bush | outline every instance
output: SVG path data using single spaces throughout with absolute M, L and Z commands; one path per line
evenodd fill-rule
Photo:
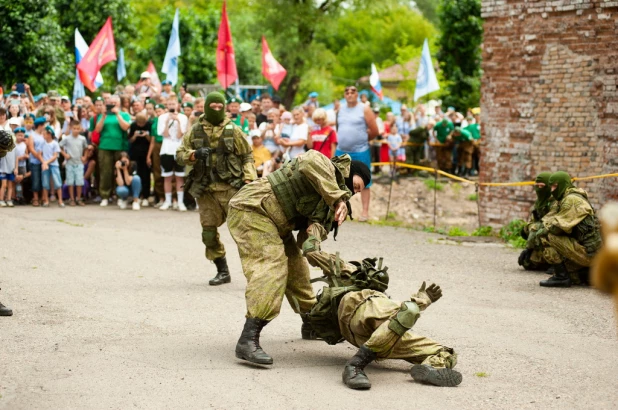
M 474 194 L 470 194 L 467 198 L 468 200 L 473 201 L 477 201 L 478 197 L 478 194 L 476 193 L 472 193 Z
M 431 233 L 446 234 L 445 230 L 440 228 L 437 228 L 437 229 L 432 226 L 427 227 L 423 228 L 423 232 Z
M 433 179 L 426 179 L 424 182 L 424 183 L 429 190 L 434 190 L 441 191 L 444 189 L 444 185 L 438 182 L 437 182 Z
M 488 226 L 481 226 L 472 233 L 471 236 L 492 236 L 493 232 L 493 231 L 492 227 Z
M 462 229 L 458 227 L 452 227 L 448 232 L 448 236 L 469 236 L 469 233 Z
M 526 222 L 520 219 L 514 219 L 505 226 L 501 228 L 500 233 L 499 232 L 501 238 L 512 246 L 518 248 L 525 248 L 526 244 L 526 240 L 523 239 L 520 234 L 521 230 Z

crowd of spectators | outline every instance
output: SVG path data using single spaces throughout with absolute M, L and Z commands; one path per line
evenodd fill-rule
M 83 206 L 89 202 L 107 206 L 114 200 L 122 210 L 130 206 L 134 211 L 150 206 L 163 210 L 185 211 L 195 207 L 195 201 L 183 192 L 185 169 L 175 161 L 175 154 L 183 136 L 204 112 L 204 99 L 190 95 L 183 84 L 176 94 L 170 82 L 164 82 L 160 90 L 151 83 L 150 74 L 145 71 L 136 85 L 118 86 L 114 93 L 103 92 L 93 100 L 87 96 L 73 100 L 53 90 L 34 96 L 27 84 L 14 85 L 9 94 L 0 97 L 0 129 L 12 130 L 16 137 L 16 149 L 0 161 L 0 207 L 13 207 L 16 203 L 47 207 L 53 202 L 60 206 Z M 320 108 L 317 93 L 310 93 L 305 103 L 288 110 L 278 97 L 263 93 L 249 103 L 235 97 L 228 99 L 227 115 L 245 134 L 248 142 L 253 148 L 255 162 L 260 176 L 266 176 L 310 148 L 330 157 L 345 153 L 368 164 L 372 162 L 406 162 L 414 164 L 437 164 L 441 169 L 461 175 L 473 175 L 478 169 L 479 112 L 472 110 L 465 116 L 450 108 L 444 114 L 438 104 L 430 114 L 424 105 L 418 105 L 412 113 L 403 105 L 399 116 L 389 112 L 382 118 L 379 106 L 371 106 L 364 93 L 360 95 L 356 86 L 345 88 L 344 100 L 336 99 L 330 109 Z M 360 221 L 368 219 L 370 185 L 361 194 L 363 209 Z

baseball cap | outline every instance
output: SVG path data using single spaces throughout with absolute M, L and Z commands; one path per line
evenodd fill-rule
M 8 95 L 11 97 L 19 97 L 19 93 L 17 91 L 13 91 Z
M 474 107 L 476 108 L 472 108 L 471 111 L 474 115 L 477 115 L 481 113 L 481 108 L 479 107 Z
M 19 117 L 13 117 L 9 119 L 8 124 L 11 125 L 21 125 L 21 122 Z
M 144 72 L 140 75 L 140 79 L 149 79 L 151 78 L 151 74 L 147 71 L 145 72 Z
M 243 102 L 243 103 L 240 104 L 240 112 L 246 112 L 251 110 L 252 108 L 251 104 Z
M 65 100 L 70 102 L 70 100 L 68 96 L 62 96 L 61 99 L 63 101 Z
M 47 94 L 47 96 L 51 99 L 59 99 L 60 97 L 59 93 L 55 90 L 49 90 Z

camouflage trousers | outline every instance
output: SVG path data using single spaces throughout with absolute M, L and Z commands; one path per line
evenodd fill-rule
M 474 151 L 474 145 L 472 141 L 464 141 L 459 144 L 457 149 L 458 153 L 458 165 L 467 169 L 471 169 L 473 164 L 472 163 L 472 155 Z
M 573 238 L 567 236 L 549 234 L 545 237 L 541 238 L 542 250 L 542 260 L 551 265 L 565 263 L 571 279 L 575 284 L 579 284 L 581 281 L 577 271 L 583 268 L 591 266 L 593 257 L 588 255 L 584 247 Z
M 226 255 L 224 244 L 220 241 L 220 237 L 217 228 L 221 226 L 226 221 L 229 201 L 236 193 L 238 189 L 230 187 L 226 190 L 208 191 L 196 200 L 199 207 L 200 222 L 202 227 L 202 241 L 206 248 L 205 253 L 207 259 L 212 261 Z
M 414 364 L 426 364 L 436 368 L 453 368 L 457 362 L 457 356 L 453 349 L 440 344 L 426 337 L 417 334 L 411 329 L 404 333 L 401 337 L 388 328 L 390 319 L 396 315 L 400 308 L 400 303 L 392 300 L 382 293 L 371 290 L 365 290 L 357 292 L 350 292 L 343 297 L 338 310 L 339 324 L 343 337 L 352 344 L 358 347 L 364 345 L 377 354 L 378 359 L 402 359 Z
M 413 165 L 420 165 L 420 163 L 423 158 L 424 150 L 424 145 L 418 146 L 408 146 L 405 148 L 406 154 L 406 163 Z
M 282 217 L 278 224 L 271 217 L 260 213 L 230 208 L 227 224 L 232 236 L 237 244 L 247 285 L 245 295 L 247 307 L 246 318 L 257 318 L 270 321 L 279 315 L 284 294 L 296 313 L 308 313 L 316 302 L 315 294 L 311 285 L 309 268 L 290 230 L 286 231 L 284 227 L 288 222 Z
M 450 172 L 452 168 L 452 153 L 453 149 L 451 145 L 447 144 L 448 145 L 437 146 L 435 147 L 436 151 L 436 157 L 439 169 L 448 172 Z

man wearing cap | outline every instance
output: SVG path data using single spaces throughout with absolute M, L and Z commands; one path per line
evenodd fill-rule
M 158 90 L 155 86 L 151 84 L 151 75 L 147 70 L 141 74 L 140 79 L 136 87 L 136 95 L 146 94 L 148 98 L 156 94 L 158 94 Z
M 168 98 L 169 96 L 173 91 L 172 90 L 172 82 L 169 80 L 165 80 L 161 83 L 162 85 L 161 97 Z
M 239 108 L 240 113 L 239 122 L 240 123 L 236 125 L 239 125 L 245 135 L 249 135 L 250 130 L 248 116 L 250 112 L 251 114 L 252 108 L 252 106 L 248 103 L 244 102 L 240 104 L 240 110 Z
M 45 117 L 37 117 L 34 121 L 34 128 L 26 142 L 30 154 L 31 184 L 33 196 L 32 205 L 36 207 L 40 206 L 39 199 L 39 193 L 42 188 L 42 160 L 43 162 L 42 152 L 45 141 L 43 134 L 46 125 L 46 121 Z
M 320 243 L 326 239 L 331 230 L 336 230 L 346 220 L 350 207 L 349 200 L 354 193 L 360 192 L 371 180 L 370 168 L 358 161 L 351 161 L 349 154 L 330 159 L 315 150 L 311 150 L 298 156 L 276 171 L 244 187 L 230 201 L 227 222 L 231 234 L 238 246 L 247 285 L 245 295 L 247 310 L 244 328 L 236 346 L 236 357 L 255 363 L 268 365 L 273 363 L 273 359 L 260 347 L 259 339 L 262 328 L 279 315 L 284 294 L 295 312 L 302 315 L 308 313 L 316 302 L 315 294 L 311 285 L 309 268 L 303 255 L 320 250 Z M 311 326 L 304 323 L 300 331 L 304 339 L 311 339 Z M 297 238 L 292 234 L 298 230 Z
M 370 107 L 359 102 L 358 97 L 358 89 L 354 86 L 347 86 L 344 92 L 344 96 L 346 100 L 346 104 L 341 106 L 338 113 L 337 120 L 338 146 L 335 155 L 349 154 L 353 160 L 358 160 L 364 163 L 367 167 L 371 167 L 371 156 L 369 142 L 375 138 L 379 133 L 378 127 L 376 121 L 376 116 L 372 111 Z M 369 212 L 370 194 L 370 183 L 366 185 L 361 193 L 362 211 L 359 221 L 367 221 Z
M 59 123 L 63 124 L 65 120 L 65 113 L 62 108 L 60 102 L 61 102 L 61 98 L 59 94 L 56 90 L 49 90 L 47 94 L 47 98 L 49 101 L 49 105 L 52 106 L 56 113 L 56 118 Z M 45 112 L 46 104 L 45 104 L 39 108 L 37 112 L 37 117 L 44 116 Z
M 230 283 L 231 279 L 225 255 L 225 249 L 221 241 L 217 230 L 226 220 L 229 201 L 243 185 L 255 180 L 257 176 L 251 149 L 242 131 L 226 117 L 224 96 L 216 91 L 207 95 L 203 114 L 184 136 L 181 144 L 176 153 L 176 159 L 179 164 L 193 166 L 186 181 L 185 188 L 198 202 L 202 232 L 202 241 L 206 249 L 206 258 L 214 262 L 217 268 L 217 275 L 208 283 L 213 286 Z

